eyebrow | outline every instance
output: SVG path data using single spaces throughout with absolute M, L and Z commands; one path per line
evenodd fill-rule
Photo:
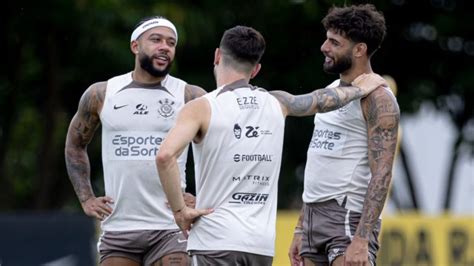
M 156 36 L 167 39 L 171 39 L 175 41 L 176 41 L 176 38 L 172 36 L 169 36 L 158 33 L 153 33 L 151 34 L 150 34 L 148 38 L 156 37 Z

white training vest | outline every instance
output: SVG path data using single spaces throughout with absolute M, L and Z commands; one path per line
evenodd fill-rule
M 204 96 L 210 104 L 211 116 L 208 130 L 202 142 L 198 144 L 193 144 L 193 153 L 195 161 L 196 187 L 196 208 L 215 208 L 214 212 L 201 218 L 193 225 L 188 242 L 188 250 L 225 250 L 245 252 L 269 256 L 274 256 L 274 250 L 278 181 L 280 169 L 284 130 L 284 116 L 279 102 L 265 90 L 248 85 L 244 80 L 240 80 L 220 88 Z
M 102 126 L 102 154 L 105 189 L 105 194 L 111 197 L 114 201 L 112 214 L 102 222 L 102 230 L 107 231 L 154 230 L 177 229 L 171 210 L 166 205 L 167 200 L 162 188 L 158 174 L 155 159 L 161 144 L 174 123 L 178 112 L 184 104 L 185 82 L 169 75 L 160 84 L 152 85 L 139 84 L 133 81 L 131 72 L 108 80 L 104 104 L 100 115 Z M 185 186 L 185 168 L 187 153 L 187 148 L 178 159 L 178 164 L 180 168 L 183 190 Z
M 303 201 L 307 203 L 322 202 L 335 198 L 341 205 L 346 199 L 346 208 L 353 211 L 361 212 L 371 174 L 368 162 L 368 146 L 366 121 L 361 108 L 361 100 L 357 99 L 338 109 L 327 113 L 316 113 L 314 120 L 314 129 L 307 153 L 307 159 L 304 177 L 304 184 Z M 335 87 L 339 85 L 338 79 L 327 87 Z

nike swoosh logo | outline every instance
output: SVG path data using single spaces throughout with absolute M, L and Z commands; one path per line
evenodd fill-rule
M 124 105 L 122 105 L 120 106 L 114 105 L 114 108 L 115 110 L 128 106 L 128 104 Z
M 183 243 L 187 242 L 186 238 L 185 240 L 177 239 L 178 244 L 179 243 Z

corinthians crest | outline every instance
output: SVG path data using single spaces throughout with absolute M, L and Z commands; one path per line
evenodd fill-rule
M 158 101 L 158 102 L 160 106 L 158 109 L 158 112 L 162 117 L 167 118 L 172 116 L 175 112 L 173 106 L 175 103 L 175 102 L 167 98 L 166 98 Z

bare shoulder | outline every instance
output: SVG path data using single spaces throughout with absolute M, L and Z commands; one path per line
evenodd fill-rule
M 82 96 L 79 105 L 79 111 L 85 111 L 90 112 L 99 113 L 102 107 L 104 102 L 107 84 L 107 82 L 103 81 L 105 82 L 99 82 L 95 83 L 90 86 L 89 86 Z
M 400 113 L 399 107 L 396 99 L 392 92 L 388 88 L 381 86 L 376 89 L 372 92 L 366 97 L 361 100 L 362 109 L 368 122 L 373 121 L 379 119 L 381 114 L 388 115 L 393 115 L 399 117 Z
M 203 95 L 206 94 L 206 91 L 200 87 L 195 85 L 187 84 L 185 86 L 185 102 L 188 102 L 194 99 L 198 98 Z
M 191 100 L 185 104 L 183 108 L 180 112 L 181 113 L 188 113 L 188 115 L 197 116 L 204 113 L 210 112 L 210 106 L 208 100 L 204 97 L 200 97 Z

